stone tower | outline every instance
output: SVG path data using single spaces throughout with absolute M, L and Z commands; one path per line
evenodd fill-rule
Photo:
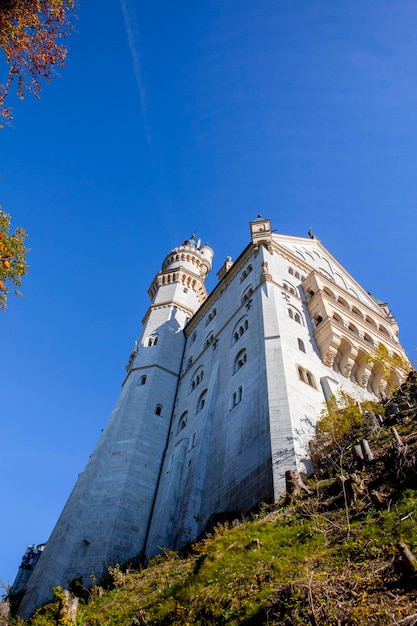
M 130 355 L 121 394 L 97 445 L 84 471 L 80 475 L 31 578 L 19 611 L 20 615 L 29 615 L 37 606 L 50 599 L 52 587 L 58 585 L 67 586 L 69 580 L 80 574 L 88 586 L 92 572 L 99 576 L 106 564 L 126 561 L 144 550 L 162 461 L 168 437 L 181 367 L 185 338 L 182 329 L 207 297 L 204 281 L 212 265 L 213 251 L 206 245 L 201 247 L 194 235 L 167 255 L 148 292 L 152 302 L 143 320 L 143 330 Z

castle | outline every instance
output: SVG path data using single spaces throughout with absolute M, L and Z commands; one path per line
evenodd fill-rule
M 143 329 L 130 355 L 120 397 L 85 469 L 80 476 L 30 578 L 18 613 L 24 618 L 50 598 L 53 585 L 68 586 L 68 581 L 80 574 L 87 585 L 93 572 L 97 578 L 109 563 L 124 562 L 141 553 L 154 554 L 159 546 L 177 549 L 200 534 L 213 513 L 251 509 L 261 501 L 276 501 L 285 489 L 285 470 L 311 471 L 308 446 L 325 401 L 341 388 L 360 402 L 388 392 L 402 381 L 401 366 L 387 368 L 375 355 L 383 349 L 400 363 L 407 357 L 398 341 L 398 326 L 387 305 L 367 293 L 331 255 L 311 232 L 308 239 L 273 233 L 270 221 L 261 217 L 250 223 L 250 241 L 235 263 L 228 257 L 218 274 L 219 283 L 208 296 L 203 282 L 212 266 L 213 250 L 192 237 L 167 255 L 149 290 L 151 304 L 143 320 Z

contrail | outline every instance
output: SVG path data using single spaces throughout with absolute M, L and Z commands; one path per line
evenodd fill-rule
M 132 11 L 127 0 L 120 0 L 122 10 L 127 34 L 128 42 L 133 64 L 134 73 L 139 93 L 142 117 L 143 117 L 146 140 L 152 154 L 152 143 L 151 128 L 148 119 L 148 104 L 147 93 L 143 76 L 142 67 L 142 61 L 139 42 L 140 38 L 140 33 L 132 18 Z

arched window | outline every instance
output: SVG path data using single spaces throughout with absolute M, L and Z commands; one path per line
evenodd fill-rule
M 306 371 L 306 375 L 308 384 L 313 387 L 315 388 L 316 387 L 313 375 L 308 371 Z
M 147 377 L 146 375 L 142 375 L 139 380 L 138 385 L 141 386 L 146 384 Z
M 207 318 L 206 322 L 206 326 L 213 320 L 217 313 L 217 311 L 215 307 L 210 313 Z
M 358 335 L 359 334 L 358 329 L 354 324 L 350 323 L 348 327 L 349 329 L 349 330 Z
M 299 338 L 297 339 L 298 345 L 299 350 L 305 353 L 306 352 L 304 342 Z
M 362 318 L 363 316 L 361 312 L 356 306 L 352 306 L 352 313 L 353 313 L 359 317 Z
M 154 334 L 150 336 L 148 340 L 148 347 L 156 346 L 158 342 L 158 335 L 156 334 Z
M 207 337 L 205 341 L 204 346 L 207 347 L 214 341 L 214 334 L 212 331 Z
M 371 325 L 375 327 L 376 327 L 376 323 L 375 322 L 371 317 L 367 315 L 365 319 L 366 322 Z
M 242 304 L 249 301 L 251 298 L 253 294 L 253 286 L 251 285 L 247 287 L 243 293 L 241 299 Z
M 302 316 L 296 308 L 291 306 L 287 309 L 289 317 L 295 321 L 300 324 L 303 324 Z
M 207 393 L 207 389 L 203 391 L 198 400 L 197 404 L 197 408 L 196 412 L 198 412 L 202 410 L 204 408 L 206 400 Z
M 298 376 L 301 381 L 306 383 L 312 387 L 316 389 L 317 388 L 313 374 L 310 371 L 306 370 L 300 366 L 297 366 Z
M 298 369 L 298 372 L 299 378 L 301 381 L 306 382 L 305 377 L 305 373 L 303 368 L 299 366 L 297 369 Z
M 337 313 L 334 313 L 333 315 L 333 319 L 342 324 L 343 324 L 343 320 L 341 316 Z
M 346 308 L 349 308 L 347 301 L 343 298 L 342 297 L 338 297 L 337 302 L 338 302 L 343 306 Z
M 233 373 L 237 372 L 247 361 L 247 354 L 246 349 L 244 349 L 239 352 L 235 358 L 234 362 Z
M 365 341 L 369 342 L 370 344 L 374 345 L 374 342 L 372 338 L 369 334 L 365 333 L 364 333 L 363 337 Z
M 332 299 L 335 299 L 335 297 L 333 293 L 329 288 L 325 287 L 324 286 L 323 291 L 324 293 Z
M 162 412 L 162 405 L 158 404 L 157 404 L 155 408 L 155 414 L 159 416 L 160 416 Z
M 240 278 L 240 282 L 243 282 L 247 277 L 252 270 L 252 265 L 249 264 L 248 266 L 242 274 Z
M 232 410 L 235 406 L 241 402 L 243 395 L 243 389 L 242 385 L 240 385 L 237 390 L 232 393 L 230 404 L 230 410 Z
M 201 365 L 194 373 L 191 380 L 190 387 L 190 393 L 202 382 L 204 374 L 203 368 Z
M 181 416 L 179 421 L 178 426 L 177 434 L 186 427 L 188 418 L 188 411 L 185 411 Z
M 283 281 L 282 285 L 285 290 L 293 294 L 293 295 L 297 295 L 296 289 L 295 288 L 292 284 L 287 281 Z
M 380 325 L 379 325 L 379 330 L 384 334 L 388 336 L 390 336 L 388 331 L 384 326 Z
M 249 325 L 248 319 L 247 317 L 243 317 L 238 321 L 233 330 L 232 339 L 232 344 L 236 343 L 248 329 Z

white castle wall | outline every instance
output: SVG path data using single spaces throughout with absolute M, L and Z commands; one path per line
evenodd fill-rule
M 213 513 L 251 509 L 261 501 L 277 501 L 284 490 L 285 470 L 297 468 L 309 472 L 308 446 L 326 399 L 340 387 L 358 400 L 374 397 L 366 376 L 362 388 L 355 380 L 357 364 L 346 369 L 344 360 L 350 358 L 350 366 L 364 343 L 365 315 L 378 321 L 371 329 L 376 342 L 385 337 L 390 348 L 404 354 L 397 340 L 395 320 L 335 261 L 316 238 L 306 239 L 273 234 L 268 219 L 251 223 L 252 240 L 234 264 L 228 260 L 219 275 L 223 278 L 207 299 L 203 283 L 214 253 L 207 245 L 200 249 L 194 238 L 169 253 L 149 290 L 151 305 L 144 319 L 142 333 L 129 359 L 127 376 L 117 404 L 83 474 L 81 474 L 29 582 L 19 613 L 24 617 L 50 597 L 50 588 L 82 573 L 86 584 L 92 571 L 98 575 L 109 561 L 125 561 L 145 549 L 150 555 L 161 547 L 176 548 L 198 536 Z M 345 323 L 322 317 L 342 306 L 323 291 L 305 293 L 303 287 L 314 283 L 315 273 L 346 298 Z M 355 334 L 347 325 L 358 315 L 360 331 Z M 337 349 L 344 335 L 343 356 Z M 325 323 L 328 335 L 319 335 Z

